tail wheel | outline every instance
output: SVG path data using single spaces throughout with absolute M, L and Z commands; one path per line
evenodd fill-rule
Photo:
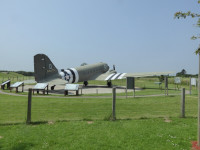
M 84 81 L 83 85 L 84 84 L 86 87 L 88 85 L 88 81 Z

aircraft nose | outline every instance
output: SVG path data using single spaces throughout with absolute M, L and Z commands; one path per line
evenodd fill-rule
M 61 78 L 64 78 L 64 74 L 65 73 L 61 72 L 59 74 Z

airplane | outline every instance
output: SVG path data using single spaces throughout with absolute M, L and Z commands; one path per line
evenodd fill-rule
M 110 87 L 112 86 L 112 80 L 124 79 L 128 77 L 142 77 L 164 75 L 168 75 L 173 72 L 162 72 L 142 73 L 119 73 L 115 70 L 115 66 L 113 66 L 113 69 L 109 70 L 109 68 L 108 64 L 102 62 L 94 64 L 84 64 L 81 66 L 75 68 L 61 69 L 59 72 L 58 70 L 51 61 L 45 54 L 36 54 L 34 57 L 34 67 L 35 79 L 37 83 L 45 83 L 49 82 L 52 84 L 71 84 L 81 82 L 86 86 L 88 85 L 88 81 L 91 80 L 107 81 L 107 86 Z

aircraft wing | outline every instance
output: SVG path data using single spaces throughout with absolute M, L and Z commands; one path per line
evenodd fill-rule
M 150 72 L 148 73 L 126 73 L 124 77 L 124 78 L 129 77 L 137 77 L 135 78 L 139 77 L 143 77 L 154 76 L 167 75 L 174 73 L 175 72 Z
M 148 73 L 105 73 L 95 77 L 92 79 L 90 80 L 98 80 L 103 81 L 101 80 L 107 81 L 111 80 L 124 79 L 128 77 L 144 77 L 153 76 L 168 75 L 174 72 L 150 72 Z

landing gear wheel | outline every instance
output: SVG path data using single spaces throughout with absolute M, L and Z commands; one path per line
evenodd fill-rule
M 83 84 L 85 85 L 83 86 L 85 86 L 89 85 L 88 84 L 87 80 L 86 82 L 85 80 Z
M 112 82 L 110 81 L 108 81 L 107 84 L 108 87 L 112 87 Z

